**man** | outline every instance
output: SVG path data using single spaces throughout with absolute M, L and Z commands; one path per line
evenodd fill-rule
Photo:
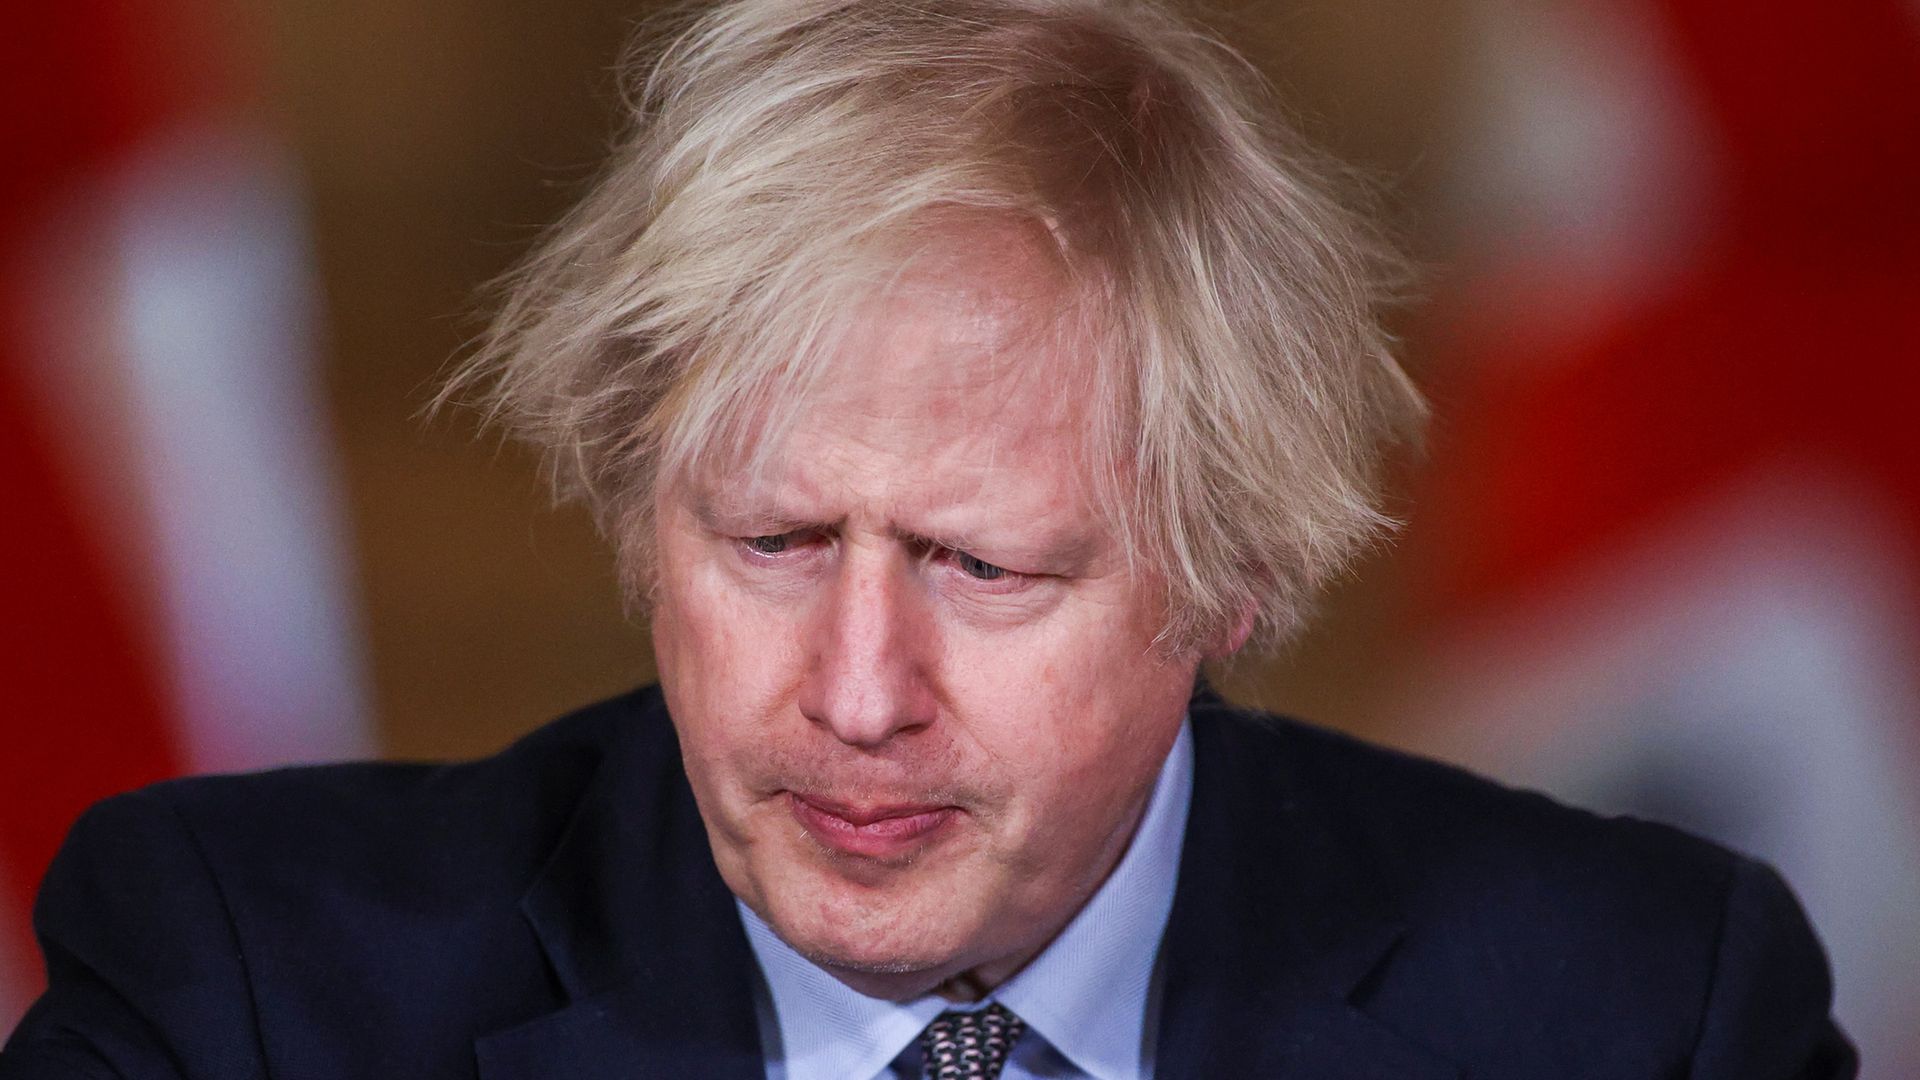
M 181 782 L 110 800 L 83 817 L 47 879 L 36 916 L 52 985 L 0 1056 L 0 1078 L 167 1078 L 1058 1077 L 1835 1077 L 1852 1075 L 1852 1052 L 1829 1018 L 1826 963 L 1794 900 L 1770 870 L 1665 828 L 1597 817 L 1194 693 L 1200 664 L 1289 633 L 1314 590 L 1382 526 L 1374 493 L 1379 454 L 1421 414 L 1376 322 L 1389 264 L 1366 228 L 1336 205 L 1233 54 L 1152 3 L 1117 0 L 733 0 L 675 28 L 639 63 L 633 126 L 599 185 L 521 271 L 462 386 L 485 386 L 498 416 L 546 450 L 560 488 L 593 506 L 652 625 L 662 684 L 562 719 L 488 761 L 444 767 L 362 766 Z

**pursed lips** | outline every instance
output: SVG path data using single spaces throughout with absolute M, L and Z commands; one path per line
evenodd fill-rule
M 936 839 L 963 811 L 958 806 L 921 803 L 848 803 L 824 796 L 788 791 L 789 811 L 814 839 L 834 851 L 872 859 L 902 855 Z

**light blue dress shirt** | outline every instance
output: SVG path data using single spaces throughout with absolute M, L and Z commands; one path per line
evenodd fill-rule
M 1185 722 L 1161 770 L 1134 838 L 1115 870 L 1053 942 L 1017 974 L 977 1004 L 956 1005 L 932 994 L 902 1004 L 861 995 L 797 953 L 743 903 L 738 907 L 764 979 L 757 1001 L 769 1080 L 917 1080 L 920 1057 L 917 1041 L 925 1026 L 946 1008 L 981 1008 L 997 1000 L 1028 1025 L 1002 1073 L 1003 1080 L 1146 1080 L 1153 1074 L 1156 958 L 1172 905 L 1192 785 L 1192 737 Z

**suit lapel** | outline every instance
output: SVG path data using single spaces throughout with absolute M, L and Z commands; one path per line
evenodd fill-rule
M 569 1004 L 555 1013 L 475 1041 L 481 1080 L 629 1080 L 696 1076 L 718 1080 L 762 1080 L 764 1070 L 753 997 L 754 962 L 729 891 L 715 867 L 664 708 L 653 695 L 639 714 L 619 726 L 596 777 L 557 849 L 520 905 Z
M 1162 950 L 1163 987 L 1156 1076 L 1166 1080 L 1227 1076 L 1298 1078 L 1316 1080 L 1441 1080 L 1458 1077 L 1459 1070 L 1375 1022 L 1351 1002 L 1358 988 L 1387 968 L 1404 926 L 1340 814 L 1313 798 L 1313 784 L 1296 772 L 1281 738 L 1214 699 L 1202 698 L 1193 707 L 1196 776 L 1175 902 Z

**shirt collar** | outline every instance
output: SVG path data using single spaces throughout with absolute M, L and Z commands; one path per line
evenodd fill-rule
M 1190 722 L 1184 722 L 1161 770 L 1136 834 L 1118 865 L 1062 932 L 1026 967 L 979 1004 L 998 1001 L 1093 1080 L 1135 1080 L 1152 1074 L 1146 1016 L 1156 956 L 1172 906 L 1192 784 L 1193 756 Z M 779 1050 L 767 1049 L 781 1059 L 787 1080 L 867 1080 L 880 1074 L 940 1012 L 956 1006 L 932 994 L 902 1004 L 859 994 L 791 949 L 757 914 L 736 902 L 772 999 Z

